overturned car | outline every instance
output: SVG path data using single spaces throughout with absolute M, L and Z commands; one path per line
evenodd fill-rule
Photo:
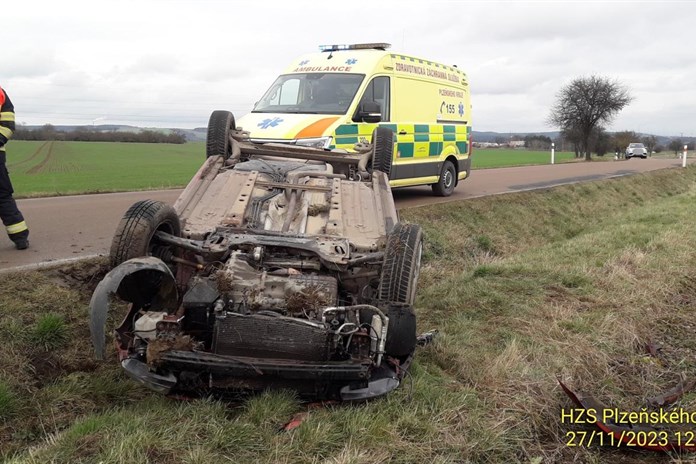
M 397 388 L 411 362 L 416 344 L 416 322 L 413 310 L 423 245 L 420 226 L 399 222 L 388 181 L 395 136 L 389 128 L 377 127 L 370 143 L 356 144 L 356 152 L 333 151 L 269 143 L 252 143 L 245 132 L 236 128 L 232 113 L 215 110 L 209 119 L 206 161 L 173 206 L 150 200 L 137 202 L 124 214 L 114 237 L 110 254 L 112 269 L 95 289 L 90 305 L 90 326 L 97 357 L 105 358 L 105 330 L 112 294 L 129 303 L 126 317 L 114 333 L 117 355 L 128 376 L 163 394 L 238 394 L 270 388 L 290 388 L 304 398 L 362 400 L 377 397 Z

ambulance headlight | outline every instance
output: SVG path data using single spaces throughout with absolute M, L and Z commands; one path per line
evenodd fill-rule
M 324 149 L 329 148 L 330 144 L 331 146 L 332 137 L 328 136 L 327 137 L 311 138 L 298 139 L 296 142 L 296 145 L 309 147 L 313 148 Z

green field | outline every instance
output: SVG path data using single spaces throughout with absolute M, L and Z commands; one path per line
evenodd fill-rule
M 472 168 L 477 169 L 529 165 L 550 164 L 550 151 L 533 151 L 510 149 L 474 149 L 472 159 Z M 555 163 L 574 161 L 574 153 L 570 152 L 555 152 Z
M 198 169 L 205 157 L 204 143 L 169 144 L 78 142 L 12 141 L 8 148 L 8 167 L 17 197 L 28 196 L 43 196 L 167 188 L 184 186 Z
M 435 343 L 419 349 L 405 385 L 385 398 L 365 404 L 312 406 L 300 403 L 290 392 L 267 392 L 237 404 L 209 400 L 179 401 L 160 397 L 129 379 L 118 365 L 113 348 L 107 363 L 93 360 L 87 325 L 89 297 L 105 268 L 104 260 L 56 270 L 3 275 L 0 299 L 0 459 L 13 463 L 201 463 L 224 462 L 282 463 L 623 463 L 694 462 L 686 456 L 598 446 L 569 447 L 567 433 L 594 428 L 561 422 L 561 411 L 574 407 L 558 386 L 557 378 L 620 411 L 637 412 L 646 406 L 646 399 L 668 391 L 683 378 L 696 379 L 696 346 L 693 328 L 696 291 L 696 166 L 531 192 L 516 193 L 402 210 L 401 219 L 421 224 L 425 232 L 425 250 L 416 306 L 419 331 L 439 330 Z M 696 411 L 696 392 L 688 391 L 672 408 Z M 282 431 L 282 426 L 297 414 L 305 414 L 304 423 L 291 432 Z M 664 425 L 693 431 L 693 424 Z
M 8 148 L 8 165 L 17 198 L 28 197 L 171 188 L 185 186 L 200 166 L 205 156 L 205 143 L 166 144 L 83 142 L 12 141 Z M 519 150 L 493 149 L 474 150 L 472 161 L 473 169 L 538 164 L 550 163 L 550 153 Z M 573 160 L 572 153 L 556 153 L 556 159 L 558 163 Z

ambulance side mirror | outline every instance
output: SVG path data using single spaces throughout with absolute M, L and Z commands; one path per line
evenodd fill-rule
M 379 123 L 382 119 L 381 109 L 380 104 L 374 101 L 365 101 L 360 103 L 358 110 L 357 117 L 357 122 L 374 123 Z

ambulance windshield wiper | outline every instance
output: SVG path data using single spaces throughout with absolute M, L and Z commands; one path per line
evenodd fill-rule
M 253 110 L 250 112 L 255 113 L 266 113 L 287 114 L 321 114 L 320 112 L 314 111 L 303 111 L 297 110 L 293 111 L 287 110 Z

